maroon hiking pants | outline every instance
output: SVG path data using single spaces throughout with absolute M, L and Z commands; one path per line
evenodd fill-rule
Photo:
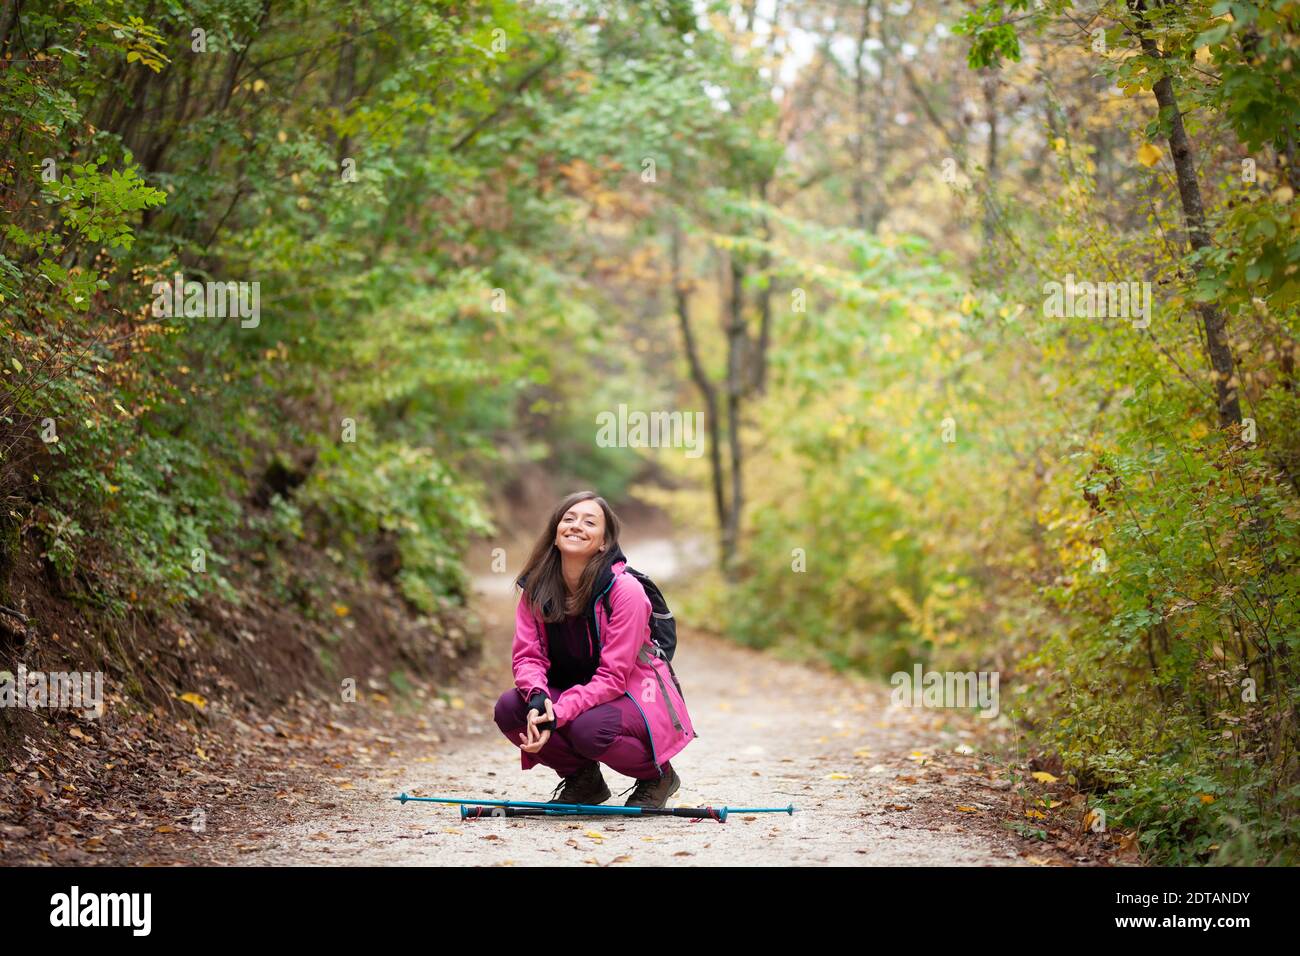
M 546 744 L 536 754 L 541 763 L 553 769 L 562 777 L 571 775 L 594 762 L 604 763 L 617 773 L 640 779 L 660 778 L 662 772 L 655 763 L 645 720 L 637 704 L 624 694 L 613 701 L 590 708 L 562 727 L 553 730 Z M 507 738 L 518 747 L 522 745 L 520 734 L 526 735 L 528 706 L 517 689 L 512 688 L 500 696 L 495 708 L 495 721 Z M 549 692 L 553 702 L 559 695 L 552 688 Z

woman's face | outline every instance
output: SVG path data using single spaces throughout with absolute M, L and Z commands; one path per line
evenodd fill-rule
M 588 499 L 577 502 L 564 513 L 557 527 L 555 543 L 565 557 L 588 560 L 605 544 L 605 521 L 603 509 L 594 500 Z

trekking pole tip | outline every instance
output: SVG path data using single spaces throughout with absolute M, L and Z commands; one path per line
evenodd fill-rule
M 398 796 L 391 799 L 399 801 L 403 804 L 408 800 L 407 793 L 403 792 Z

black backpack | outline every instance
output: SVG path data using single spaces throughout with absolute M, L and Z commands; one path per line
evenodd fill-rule
M 682 694 L 681 684 L 670 663 L 675 652 L 677 641 L 675 620 L 660 589 L 650 577 L 626 565 L 624 569 L 641 583 L 652 606 L 652 615 L 650 621 L 651 641 L 657 655 L 667 663 L 677 689 Z M 608 589 L 603 598 L 607 614 L 613 614 Z

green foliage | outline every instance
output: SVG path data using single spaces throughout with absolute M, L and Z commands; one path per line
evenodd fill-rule
M 991 0 L 978 6 L 967 14 L 954 28 L 955 34 L 971 36 L 972 40 L 968 55 L 968 65 L 973 69 L 1000 66 L 1004 60 L 1019 61 L 1021 57 L 1019 37 L 1011 15 L 1030 9 L 1032 0 Z
M 656 139 L 691 124 L 709 149 L 712 112 L 701 85 L 726 47 L 701 43 L 681 70 L 688 9 L 677 3 L 646 5 L 644 30 L 622 15 L 600 24 L 582 4 L 567 12 L 494 1 L 465 5 L 337 0 L 310 8 L 224 0 L 191 9 L 114 0 L 21 10 L 6 40 L 15 63 L 0 74 L 0 97 L 8 122 L 0 183 L 11 197 L 0 231 L 0 416 L 15 437 L 0 450 L 0 485 L 65 586 L 104 606 L 165 606 L 212 595 L 238 599 L 246 582 L 227 576 L 253 558 L 275 571 L 270 586 L 312 614 L 287 558 L 297 542 L 318 543 L 360 574 L 371 573 L 377 552 L 396 548 L 401 592 L 422 611 L 465 598 L 459 555 L 468 533 L 485 531 L 483 479 L 542 457 L 616 496 L 640 467 L 635 453 L 620 448 L 590 455 L 592 363 L 621 364 L 578 263 L 584 239 L 576 228 L 593 191 L 610 189 Z M 254 326 L 228 318 L 154 314 L 152 286 L 180 272 L 188 281 L 258 282 L 262 314 Z M 320 454 L 297 489 L 268 494 L 267 462 L 293 463 L 313 447 Z M 359 423 L 356 443 L 339 441 L 344 418 Z M 208 558 L 204 573 L 191 570 L 196 550 Z
M 1169 218 L 1182 219 L 1173 178 L 1098 184 L 1094 144 L 1048 140 L 1058 181 L 1037 197 L 996 196 L 1005 226 L 965 293 L 924 243 L 890 237 L 883 242 L 780 218 L 780 242 L 759 243 L 750 235 L 734 242 L 773 255 L 769 275 L 809 290 L 807 315 L 794 314 L 779 328 L 773 391 L 753 413 L 763 423 L 763 461 L 751 474 L 748 549 L 732 595 L 713 609 L 738 639 L 882 675 L 916 663 L 1002 673 L 1003 709 L 1040 747 L 1057 754 L 1076 785 L 1093 793 L 1113 830 L 1137 832 L 1147 858 L 1180 864 L 1294 862 L 1299 844 L 1296 645 L 1300 643 L 1295 257 L 1300 250 L 1286 156 L 1255 156 L 1256 181 L 1243 181 L 1240 152 L 1217 141 L 1286 150 L 1276 139 L 1292 125 L 1292 76 L 1233 103 L 1192 63 L 1208 41 L 1224 85 L 1261 70 L 1289 73 L 1280 60 L 1294 4 L 1198 38 L 1223 11 L 1205 4 L 1160 6 L 1149 24 L 1166 56 L 1144 57 L 1131 36 L 1113 58 L 1097 58 L 1123 95 L 1134 143 L 1163 141 L 1149 92 L 1160 75 L 1174 78 L 1182 102 L 1196 104 L 1185 120 L 1212 160 L 1202 171 L 1212 247 L 1191 256 L 1162 237 Z M 1154 290 L 1150 327 L 1118 318 L 1053 318 L 1044 309 L 1047 281 L 1147 280 Z M 1257 434 L 1217 427 L 1196 323 L 1198 302 L 1225 309 L 1231 329 L 1244 406 Z M 1019 58 L 1014 29 L 1032 36 L 1067 5 L 989 4 L 967 17 L 972 67 Z M 1106 17 L 1133 26 L 1126 6 L 1107 5 Z M 1249 104 L 1274 101 L 1278 126 Z
M 442 598 L 463 602 L 467 585 L 459 558 L 468 533 L 487 533 L 492 529 L 478 503 L 474 489 L 461 486 L 428 449 L 415 449 L 401 443 L 345 445 L 326 450 L 302 497 L 305 505 L 319 509 L 325 516 L 323 527 L 337 547 L 354 551 L 367 542 L 389 535 L 396 539 L 401 560 L 398 584 L 409 601 L 422 611 L 436 611 Z

